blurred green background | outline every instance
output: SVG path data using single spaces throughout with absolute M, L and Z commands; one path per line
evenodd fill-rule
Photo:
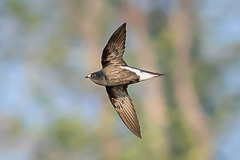
M 117 159 L 188 160 L 240 160 L 240 155 L 240 23 L 240 1 L 236 0 L 140 0 L 70 0 L 66 1 L 62 0 L 1 0 L 0 5 L 0 160 L 96 160 L 101 159 L 113 160 Z M 110 103 L 104 88 L 96 85 L 84 78 L 88 74 L 101 68 L 100 62 L 101 52 L 111 34 L 124 22 L 127 22 L 127 37 L 126 52 L 124 58 L 129 65 L 156 72 L 165 73 L 165 76 L 136 84 L 128 88 L 137 112 L 141 127 L 143 139 L 141 140 L 134 136 L 123 124 Z

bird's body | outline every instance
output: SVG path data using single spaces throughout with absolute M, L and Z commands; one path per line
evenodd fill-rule
M 97 75 L 98 79 L 92 79 L 93 82 L 99 85 L 108 87 L 122 85 L 127 85 L 135 83 L 152 78 L 160 76 L 158 73 L 154 73 L 152 72 L 146 71 L 132 67 L 126 65 L 124 66 L 108 66 L 99 71 L 95 72 L 93 72 Z
M 128 66 L 126 62 L 122 58 L 125 49 L 126 33 L 126 23 L 124 23 L 115 31 L 109 40 L 103 51 L 102 57 L 102 61 L 101 61 L 103 68 L 99 71 L 90 74 L 85 78 L 89 78 L 95 83 L 102 86 L 105 86 L 110 100 L 120 117 L 126 126 L 137 136 L 141 139 L 141 134 L 140 129 L 139 122 L 137 118 L 136 112 L 133 106 L 132 101 L 127 91 L 127 86 L 145 80 L 163 75 L 164 74 L 155 73 L 139 69 L 134 67 Z

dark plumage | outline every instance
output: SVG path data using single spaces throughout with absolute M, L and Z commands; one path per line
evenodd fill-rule
M 142 138 L 141 135 L 139 123 L 135 110 L 133 106 L 132 101 L 127 91 L 127 86 L 131 84 L 135 83 L 155 77 L 157 77 L 164 74 L 155 73 L 128 66 L 123 59 L 123 55 L 125 50 L 126 34 L 126 23 L 124 23 L 115 31 L 111 37 L 103 50 L 101 63 L 103 68 L 99 71 L 90 74 L 85 77 L 91 79 L 95 83 L 99 85 L 105 86 L 110 100 L 115 109 L 122 120 L 132 133 L 134 133 L 137 137 Z

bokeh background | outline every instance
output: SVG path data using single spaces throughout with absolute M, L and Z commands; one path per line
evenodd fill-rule
M 115 159 L 192 160 L 240 160 L 240 155 L 240 22 L 240 0 L 145 0 L 70 0 L 66 1 L 62 0 L 1 0 L 0 5 L 0 160 L 82 160 Z M 141 140 L 134 136 L 123 124 L 110 103 L 104 88 L 96 85 L 84 78 L 88 74 L 101 68 L 100 62 L 101 52 L 111 34 L 124 22 L 127 22 L 127 37 L 126 52 L 124 58 L 129 65 L 166 74 L 165 76 L 136 84 L 129 87 L 129 91 L 136 109 L 141 126 L 143 139 Z

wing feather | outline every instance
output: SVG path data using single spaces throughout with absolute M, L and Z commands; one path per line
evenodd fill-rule
M 120 65 L 126 65 L 126 63 L 122 58 L 123 54 L 125 50 L 126 34 L 126 23 L 124 23 L 113 33 L 106 45 L 103 51 L 102 56 L 102 60 L 101 62 L 103 67 L 105 67 L 111 64 Z
M 110 100 L 118 114 L 124 123 L 132 133 L 136 135 L 137 137 L 142 138 L 141 135 L 141 133 L 139 123 L 136 112 L 133 106 L 132 101 L 128 94 L 127 90 L 127 86 L 115 86 L 113 87 L 106 87 L 107 92 Z

